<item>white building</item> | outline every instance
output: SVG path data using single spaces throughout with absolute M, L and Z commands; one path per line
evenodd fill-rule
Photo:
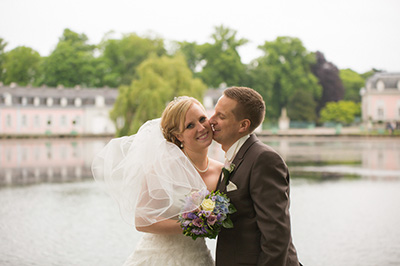
M 400 121 L 400 73 L 376 73 L 366 81 L 366 88 L 361 89 L 362 103 L 362 118 L 364 122 L 368 121 L 373 123 L 380 122 L 389 122 Z
M 0 136 L 52 135 L 113 135 L 116 131 L 114 123 L 109 119 L 109 113 L 113 106 L 118 94 L 118 90 L 107 88 L 85 89 L 77 87 L 75 88 L 20 87 L 12 83 L 10 86 L 0 86 Z

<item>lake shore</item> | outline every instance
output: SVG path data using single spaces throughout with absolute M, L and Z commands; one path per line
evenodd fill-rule
M 320 136 L 325 137 L 329 136 L 334 137 L 344 136 L 357 137 L 400 137 L 400 130 L 395 130 L 393 134 L 390 134 L 387 130 L 381 129 L 376 129 L 368 131 L 361 127 L 314 127 L 312 128 L 292 128 L 283 130 L 277 128 L 258 130 L 256 130 L 256 135 L 260 137 L 277 136 L 277 137 L 282 136 L 282 137 L 293 136 L 301 137 L 302 136 Z M 73 134 L 41 134 L 37 135 L 15 134 L 0 134 L 0 139 L 13 139 L 50 138 L 114 138 L 115 136 L 111 134 L 94 135 L 92 134 L 81 135 Z
M 338 128 L 330 127 L 315 127 L 313 128 L 292 128 L 283 130 L 277 129 L 262 130 L 256 133 L 259 137 L 276 136 L 325 136 L 323 137 L 329 136 L 340 137 L 338 136 L 363 137 L 400 137 L 400 130 L 394 131 L 394 134 L 389 134 L 389 132 L 384 130 L 374 130 L 368 131 L 360 127 L 342 127 Z

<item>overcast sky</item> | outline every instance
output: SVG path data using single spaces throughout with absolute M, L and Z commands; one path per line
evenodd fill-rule
M 308 51 L 321 51 L 327 59 L 341 69 L 349 68 L 362 73 L 374 68 L 400 73 L 400 0 L 246 0 L 205 0 L 199 1 L 179 0 L 29 0 L 0 0 L 0 35 L 8 44 L 6 51 L 21 45 L 31 47 L 43 56 L 49 55 L 57 43 L 65 28 L 87 35 L 90 43 L 97 44 L 108 31 L 116 31 L 116 37 L 120 38 L 120 34 L 134 32 L 141 36 L 151 31 L 166 40 L 195 41 L 200 44 L 211 41 L 210 36 L 214 31 L 214 27 L 221 24 L 237 31 L 238 38 L 247 38 L 250 42 L 239 50 L 244 64 L 261 55 L 257 47 L 267 41 L 273 41 L 279 36 L 289 36 L 299 38 Z

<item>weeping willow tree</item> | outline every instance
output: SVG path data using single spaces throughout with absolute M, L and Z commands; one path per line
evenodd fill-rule
M 160 117 L 167 103 L 175 97 L 185 95 L 194 97 L 201 100 L 206 89 L 205 85 L 200 79 L 194 78 L 192 73 L 182 55 L 177 55 L 173 57 L 164 56 L 158 57 L 154 55 L 150 57 L 141 64 L 139 66 L 137 70 L 138 76 L 132 82 L 130 86 L 123 85 L 119 89 L 119 95 L 110 114 L 111 118 L 115 123 L 117 128 L 117 135 L 122 136 L 136 133 L 142 124 L 148 120 Z

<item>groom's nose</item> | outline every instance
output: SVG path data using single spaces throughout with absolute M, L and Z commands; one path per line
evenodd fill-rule
M 214 114 L 209 120 L 209 121 L 212 131 L 216 131 L 215 130 L 214 126 L 217 124 L 215 119 L 214 118 Z
M 210 124 L 212 125 L 216 124 L 215 117 L 214 119 L 215 115 L 215 114 L 211 116 L 209 120 Z

